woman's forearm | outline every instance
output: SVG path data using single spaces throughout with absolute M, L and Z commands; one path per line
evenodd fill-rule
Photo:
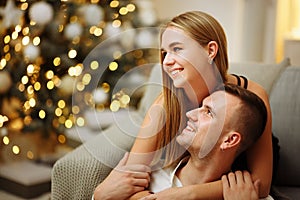
M 198 185 L 195 185 L 185 186 L 181 188 L 184 196 L 184 199 L 197 200 L 205 200 L 209 199 L 214 200 L 222 200 L 223 198 L 223 189 L 221 180 L 220 180 L 212 182 Z

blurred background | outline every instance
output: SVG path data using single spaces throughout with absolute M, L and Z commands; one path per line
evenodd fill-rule
M 226 0 L 222 1 L 212 0 L 189 0 L 189 2 L 176 0 L 41 0 L 0 0 L 0 151 L 0 188 L 11 181 L 19 184 L 14 175 L 5 176 L 20 168 L 10 168 L 7 164 L 19 162 L 20 167 L 24 160 L 39 165 L 47 166 L 50 170 L 54 162 L 62 156 L 93 136 L 95 131 L 89 131 L 95 124 L 90 123 L 95 119 L 88 114 L 90 108 L 103 116 L 103 128 L 111 123 L 111 112 L 120 113 L 127 109 L 136 109 L 143 94 L 143 88 L 139 88 L 148 78 L 152 65 L 159 62 L 158 39 L 158 27 L 166 20 L 188 10 L 202 10 L 214 16 L 223 26 L 227 35 L 230 62 L 239 62 L 243 61 L 269 63 L 278 63 L 285 57 L 290 57 L 292 65 L 300 65 L 300 0 Z M 13 189 L 5 187 L 5 194 L 0 192 L 0 196 L 8 198 L 10 193 L 14 193 Z M 78 140 L 75 127 L 85 130 Z M 148 66 L 140 70 L 138 66 Z M 49 180 L 49 173 L 45 180 Z

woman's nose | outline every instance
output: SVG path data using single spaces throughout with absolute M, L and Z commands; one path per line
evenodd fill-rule
M 172 53 L 165 53 L 163 61 L 164 66 L 165 65 L 170 65 L 174 64 L 175 61 L 173 56 Z

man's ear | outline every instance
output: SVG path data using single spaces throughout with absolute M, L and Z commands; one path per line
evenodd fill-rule
M 224 138 L 221 144 L 220 148 L 223 150 L 229 149 L 235 147 L 237 147 L 241 142 L 241 134 L 237 132 L 231 132 L 227 134 Z
M 210 41 L 207 46 L 208 50 L 208 54 L 210 55 L 208 55 L 211 60 L 213 60 L 217 54 L 218 50 L 218 45 L 216 41 Z

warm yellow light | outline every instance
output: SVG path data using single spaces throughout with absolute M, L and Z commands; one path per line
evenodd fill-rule
M 17 52 L 20 52 L 22 48 L 22 44 L 21 43 L 17 43 L 14 48 L 15 48 L 16 53 Z
M 23 76 L 21 79 L 22 84 L 24 84 L 24 85 L 28 83 L 29 81 L 29 80 L 28 76 Z
M 111 0 L 110 7 L 115 8 L 119 6 L 119 1 L 115 0 L 113 0 L 112 2 Z
M 74 59 L 77 55 L 77 51 L 73 49 L 68 52 L 68 57 L 72 59 L 73 57 Z
M 66 105 L 65 101 L 63 100 L 59 100 L 57 104 L 59 108 L 64 108 Z
M 16 145 L 15 144 L 12 148 L 12 152 L 17 155 L 18 154 L 20 153 L 20 148 Z
M 116 100 L 113 100 L 110 105 L 110 109 L 112 112 L 116 112 L 117 111 L 120 109 L 120 102 Z
M 72 107 L 72 111 L 74 114 L 78 114 L 80 112 L 80 108 L 78 106 L 74 106 Z
M 22 34 L 25 35 L 29 34 L 29 27 L 24 27 L 22 31 Z
M 7 145 L 11 142 L 10 141 L 9 137 L 5 136 L 4 136 L 2 140 L 5 145 Z
M 110 85 L 108 83 L 104 82 L 102 85 L 102 88 L 106 94 L 107 93 L 110 91 Z
M 118 66 L 118 63 L 116 62 L 112 62 L 109 64 L 109 68 L 112 72 L 113 71 L 117 70 Z
M 11 59 L 11 54 L 9 53 L 8 52 L 5 56 L 5 60 L 8 61 Z
M 83 126 L 85 125 L 85 121 L 84 118 L 80 117 L 78 118 L 77 118 L 76 122 L 78 126 L 82 127 Z
M 16 32 L 20 32 L 22 29 L 21 25 L 16 25 L 15 30 Z
M 57 139 L 58 139 L 58 141 L 62 144 L 64 144 L 66 141 L 66 137 L 64 135 L 60 134 Z
M 100 64 L 96 61 L 92 61 L 90 65 L 90 67 L 93 71 L 94 70 L 98 69 L 99 65 Z
M 133 4 L 129 4 L 126 6 L 129 12 L 133 12 L 135 9 L 135 5 Z
M 90 82 L 92 78 L 90 74 L 85 74 L 82 79 L 82 83 L 85 85 L 88 85 Z
M 33 158 L 34 160 L 34 155 L 32 151 L 27 151 L 27 158 L 32 160 Z
M 4 37 L 4 43 L 7 44 L 10 42 L 10 36 L 8 35 Z
M 29 94 L 33 94 L 34 92 L 33 86 L 31 85 L 30 84 L 27 88 L 27 93 Z
M 34 37 L 33 41 L 33 45 L 38 46 L 39 45 L 41 40 L 40 39 L 37 35 L 36 37 Z
M 2 69 L 6 66 L 7 62 L 4 58 L 2 60 L 1 58 L 0 65 L 0 69 Z
M 130 97 L 127 95 L 123 95 L 120 99 L 121 103 L 125 105 L 127 105 L 130 101 Z
M 46 76 L 47 79 L 52 79 L 54 76 L 54 72 L 52 70 L 48 70 L 50 71 L 47 71 L 45 76 Z
M 98 37 L 99 36 L 101 36 L 103 32 L 101 28 L 96 28 L 94 31 L 94 35 Z
M 40 82 L 35 82 L 34 84 L 34 88 L 37 92 L 38 91 L 41 89 L 41 85 Z
M 18 32 L 14 31 L 12 34 L 12 39 L 14 40 L 18 38 Z
M 23 11 L 27 9 L 28 7 L 28 3 L 22 3 L 20 8 L 22 9 L 20 10 L 24 10 Z
M 28 74 L 32 74 L 34 71 L 34 66 L 31 64 L 27 66 L 27 72 Z
M 36 103 L 36 100 L 34 98 L 30 98 L 29 101 L 30 108 L 31 107 L 35 107 Z
M 32 120 L 31 116 L 27 115 L 26 117 L 25 115 L 24 122 L 25 125 L 31 125 L 29 124 L 33 121 Z
M 47 82 L 47 88 L 50 90 L 52 90 L 54 87 L 55 86 L 53 80 L 52 82 L 51 80 Z
M 9 51 L 10 47 L 8 44 L 4 46 L 3 51 L 6 53 Z
M 115 20 L 112 22 L 112 26 L 116 28 L 120 27 L 121 25 L 121 21 L 119 20 Z
M 73 124 L 71 120 L 69 119 L 68 118 L 65 122 L 65 127 L 67 128 L 71 128 Z
M 40 110 L 39 112 L 39 116 L 42 120 L 43 119 L 46 117 L 46 112 L 44 110 Z
M 29 36 L 25 36 L 24 38 L 23 36 L 22 43 L 24 46 L 29 44 L 30 40 Z
M 61 64 L 61 60 L 60 57 L 55 57 L 57 58 L 54 58 L 53 62 L 54 66 L 59 66 Z
M 76 89 L 79 91 L 83 91 L 85 89 L 85 85 L 81 82 L 78 82 L 76 86 Z
M 62 113 L 62 109 L 58 108 L 56 108 L 55 111 L 55 115 L 57 116 L 61 116 L 63 112 Z
M 129 12 L 128 11 L 127 7 L 123 7 L 121 8 L 120 8 L 119 12 L 121 15 L 125 15 Z

